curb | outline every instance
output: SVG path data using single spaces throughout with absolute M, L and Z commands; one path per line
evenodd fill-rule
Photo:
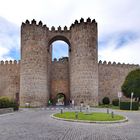
M 136 112 L 140 113 L 140 110 L 135 111 L 137 110 L 123 110 L 115 109 L 117 110 L 113 109 L 116 111 L 121 112 L 133 112 L 131 113 Z
M 13 111 L 12 113 L 8 113 L 0 114 L 0 117 L 9 115 L 13 115 L 14 113 Z
M 89 121 L 79 120 L 67 119 L 55 117 L 53 113 L 51 116 L 50 114 L 51 118 L 58 120 L 66 121 L 73 122 L 87 123 L 91 123 L 102 124 L 108 124 L 121 123 L 128 122 L 128 118 L 126 116 L 125 119 L 116 121 Z

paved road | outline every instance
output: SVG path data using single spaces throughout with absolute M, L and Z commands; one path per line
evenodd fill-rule
M 140 140 L 140 111 L 138 112 L 117 112 L 119 113 L 128 116 L 129 120 L 129 122 L 122 123 L 118 124 L 96 124 L 80 123 L 68 122 L 64 121 L 56 120 L 50 117 L 52 113 L 57 112 L 57 110 L 47 110 L 35 109 L 31 109 L 29 110 L 25 110 L 20 112 L 16 112 L 13 114 L 8 114 L 0 116 L 0 140 Z M 106 111 L 102 109 L 101 109 L 101 111 Z

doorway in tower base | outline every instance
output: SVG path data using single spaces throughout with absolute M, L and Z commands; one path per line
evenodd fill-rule
M 57 106 L 61 106 L 66 105 L 66 98 L 65 94 L 61 93 L 58 93 L 56 97 L 56 104 Z

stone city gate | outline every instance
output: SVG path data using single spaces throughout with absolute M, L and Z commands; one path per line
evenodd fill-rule
M 55 88 L 61 90 L 57 92 L 65 93 L 66 99 L 69 100 L 69 99 L 74 100 L 76 104 L 80 104 L 81 101 L 84 101 L 84 103 L 92 105 L 98 105 L 98 74 L 97 43 L 97 25 L 96 21 L 89 18 L 85 21 L 82 17 L 79 23 L 76 19 L 74 24 L 71 25 L 69 29 L 65 26 L 62 30 L 60 26 L 56 30 L 53 26 L 50 30 L 46 25 L 43 25 L 41 21 L 37 24 L 35 20 L 30 23 L 27 19 L 25 23 L 22 23 L 21 30 L 21 53 L 20 76 L 20 104 L 24 106 L 26 102 L 30 102 L 31 106 L 42 106 L 46 104 L 50 97 L 55 96 L 56 92 Z M 69 46 L 69 60 L 64 59 L 59 61 L 52 62 L 52 53 L 51 46 L 52 42 L 58 40 L 62 40 L 66 42 Z

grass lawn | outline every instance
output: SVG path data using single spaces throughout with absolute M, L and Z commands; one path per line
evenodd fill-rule
M 111 114 L 103 113 L 94 112 L 90 114 L 86 114 L 82 112 L 78 112 L 78 120 L 93 121 L 110 121 L 123 120 L 124 118 L 123 116 L 117 115 L 115 114 L 113 119 L 111 116 Z M 55 117 L 67 119 L 71 119 L 76 120 L 75 117 L 75 112 L 65 112 L 62 114 L 60 113 L 54 114 Z

